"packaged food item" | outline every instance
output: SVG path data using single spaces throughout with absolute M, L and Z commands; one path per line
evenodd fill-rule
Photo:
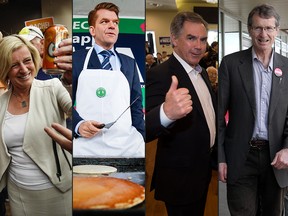
M 57 75 L 61 74 L 65 72 L 65 70 L 61 69 L 60 70 L 54 62 L 55 55 L 54 57 L 53 52 L 53 51 L 58 48 L 59 45 L 62 40 L 68 38 L 69 34 L 68 30 L 67 29 L 64 25 L 56 24 L 47 28 L 44 33 L 44 50 L 42 67 L 43 71 L 47 74 L 53 75 Z

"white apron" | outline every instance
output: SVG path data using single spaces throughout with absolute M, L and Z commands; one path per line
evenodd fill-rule
M 106 124 L 115 120 L 130 104 L 130 88 L 127 79 L 121 71 L 111 71 L 100 69 L 87 69 L 88 63 L 92 52 L 94 48 L 92 47 L 88 52 L 83 67 L 83 69 L 78 78 L 78 85 L 76 93 L 76 109 L 80 116 L 85 120 L 94 120 L 98 122 Z M 145 151 L 145 144 L 142 136 L 132 124 L 131 113 L 131 109 L 129 108 L 110 129 L 103 128 L 97 135 L 91 138 L 86 138 L 80 137 L 73 140 L 73 157 L 87 157 L 116 158 L 122 157 L 129 158 L 135 158 L 144 157 Z

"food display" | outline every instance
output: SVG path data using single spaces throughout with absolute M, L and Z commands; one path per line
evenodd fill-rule
M 145 188 L 141 185 L 125 179 L 118 178 L 106 176 L 100 176 L 96 177 L 88 176 L 73 176 L 73 209 L 125 209 L 130 208 L 139 204 L 143 202 L 145 198 Z
M 45 30 L 44 35 L 44 49 L 42 67 L 43 71 L 47 74 L 57 75 L 61 74 L 65 72 L 65 70 L 58 68 L 57 64 L 55 63 L 54 62 L 55 57 L 53 54 L 54 50 L 59 48 L 59 45 L 63 39 L 67 39 L 69 35 L 68 30 L 64 25 L 57 24 L 49 27 Z
M 117 170 L 117 168 L 111 166 L 101 165 L 76 165 L 78 166 L 73 166 L 73 173 L 80 174 L 85 174 L 100 175 L 104 175 L 116 172 Z

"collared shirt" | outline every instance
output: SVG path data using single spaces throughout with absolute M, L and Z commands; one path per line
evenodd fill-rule
M 252 50 L 253 68 L 254 84 L 255 88 L 256 104 L 256 116 L 254 129 L 253 134 L 253 139 L 262 139 L 267 140 L 269 139 L 268 134 L 268 123 L 269 105 L 272 82 L 273 62 L 274 50 L 272 53 L 269 63 L 268 68 L 265 68 L 261 61 L 258 58 L 253 48 Z
M 120 71 L 121 65 L 120 61 L 114 49 L 114 46 L 113 48 L 109 50 L 113 52 L 113 55 L 111 55 L 109 61 L 111 65 L 113 70 L 115 70 Z M 99 53 L 104 50 L 102 47 L 96 44 L 95 43 L 94 48 L 95 50 L 99 59 L 99 60 L 101 64 L 104 60 L 104 57 Z
M 192 67 L 187 63 L 178 55 L 174 52 L 172 53 L 175 57 L 180 63 L 184 68 L 190 78 L 192 83 L 199 98 L 206 120 L 210 133 L 210 146 L 213 146 L 215 141 L 216 132 L 216 128 L 215 113 L 213 105 L 211 96 L 206 84 L 201 75 L 202 70 L 202 66 L 198 65 L 194 68 Z M 160 112 L 161 124 L 166 127 L 170 124 L 165 125 L 162 123 L 169 123 L 169 119 L 165 114 L 163 108 L 163 103 L 160 110 Z M 162 122 L 162 118 L 166 120 Z M 170 123 L 174 122 L 170 120 Z M 192 100 L 193 102 L 193 97 Z

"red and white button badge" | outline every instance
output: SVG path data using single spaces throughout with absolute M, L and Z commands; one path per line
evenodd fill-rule
M 277 77 L 281 77 L 282 75 L 282 70 L 279 68 L 275 68 L 274 72 Z
M 282 70 L 279 68 L 275 68 L 274 72 L 277 77 L 279 77 L 279 84 L 281 84 L 282 78 Z

